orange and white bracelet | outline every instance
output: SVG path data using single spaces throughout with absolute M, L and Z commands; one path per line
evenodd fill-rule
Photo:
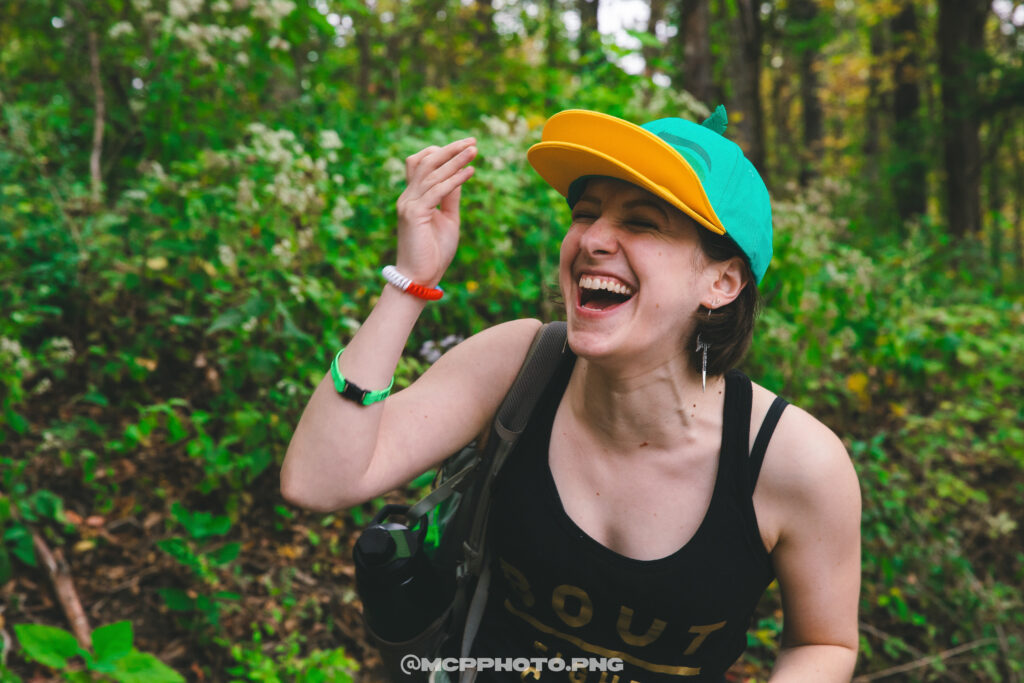
M 441 299 L 443 295 L 443 290 L 438 287 L 431 287 L 424 285 L 415 283 L 409 278 L 401 274 L 394 265 L 387 265 L 382 270 L 382 274 L 387 282 L 401 291 L 408 293 L 418 298 L 430 301 L 435 301 Z

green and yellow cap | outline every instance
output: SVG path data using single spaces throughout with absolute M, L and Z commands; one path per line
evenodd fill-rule
M 596 176 L 617 178 L 641 187 L 678 208 L 708 230 L 730 237 L 748 259 L 754 277 L 760 284 L 772 256 L 772 221 L 770 200 L 766 186 L 757 171 L 738 146 L 723 135 L 727 121 L 724 107 L 720 105 L 702 125 L 679 118 L 663 118 L 640 126 L 612 116 L 587 110 L 567 110 L 554 115 L 544 125 L 541 141 L 530 148 L 527 157 L 533 168 L 573 206 L 582 194 L 587 179 Z

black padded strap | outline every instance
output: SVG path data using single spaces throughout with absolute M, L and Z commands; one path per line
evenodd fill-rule
M 777 396 L 771 405 L 760 427 L 750 454 L 749 468 L 751 485 L 751 493 L 756 485 L 767 448 L 779 420 L 788 403 L 785 399 Z

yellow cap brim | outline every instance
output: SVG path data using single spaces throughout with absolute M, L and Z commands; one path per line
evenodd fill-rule
M 539 175 L 563 196 L 568 196 L 570 185 L 580 177 L 594 175 L 620 179 L 638 186 L 678 208 L 706 228 L 718 234 L 725 234 L 725 229 L 712 207 L 698 175 L 682 155 L 656 135 L 636 125 L 609 115 L 583 110 L 567 110 L 552 116 L 544 126 L 541 142 L 528 149 L 527 158 Z

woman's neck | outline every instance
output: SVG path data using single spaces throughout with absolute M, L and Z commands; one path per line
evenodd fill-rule
M 702 390 L 700 373 L 690 367 L 684 354 L 680 353 L 659 364 L 641 368 L 635 367 L 608 368 L 581 358 L 577 362 L 565 393 L 574 416 L 601 443 L 614 452 L 629 453 L 640 447 L 650 447 L 650 451 L 674 449 L 687 444 L 700 444 L 711 433 L 720 433 L 725 384 L 723 376 L 708 378 L 706 390 Z

